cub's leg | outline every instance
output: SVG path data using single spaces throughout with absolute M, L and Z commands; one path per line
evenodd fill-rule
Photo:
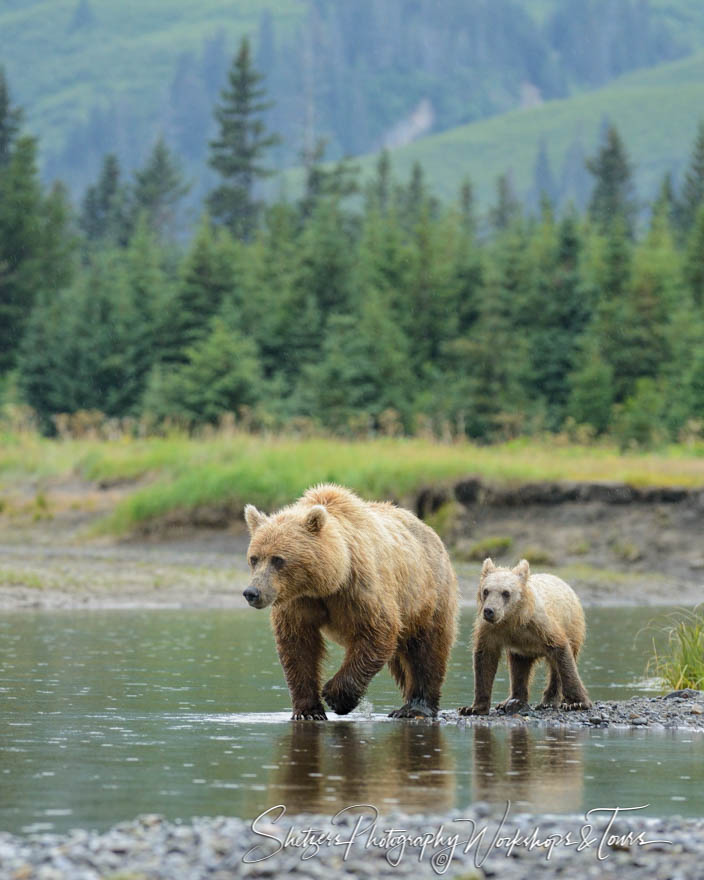
M 480 715 L 489 713 L 491 693 L 500 655 L 500 649 L 483 645 L 479 638 L 475 645 L 473 660 L 475 685 L 475 694 L 472 706 L 459 707 L 459 715 Z
M 528 657 L 509 651 L 508 656 L 508 661 L 510 677 L 510 697 L 497 705 L 497 709 L 505 709 L 515 706 L 528 704 L 530 683 L 536 658 Z
M 276 607 L 272 609 L 272 622 L 278 654 L 292 699 L 292 720 L 326 720 L 326 714 L 320 698 L 320 688 L 321 666 L 325 651 L 324 643 L 320 628 L 320 621 L 314 607 L 302 602 L 284 611 Z
M 561 707 L 565 709 L 589 709 L 592 704 L 580 678 L 571 647 L 566 643 L 552 649 L 551 653 L 554 659 L 559 674 L 564 700 Z
M 560 675 L 556 664 L 553 658 L 547 657 L 548 667 L 548 681 L 545 689 L 543 693 L 541 702 L 536 708 L 543 709 L 553 707 L 559 707 L 562 701 L 562 688 Z

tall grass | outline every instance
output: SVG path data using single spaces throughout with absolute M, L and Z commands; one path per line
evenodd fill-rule
M 673 690 L 688 688 L 704 690 L 704 604 L 691 611 L 678 612 L 671 616 L 671 622 L 661 629 L 667 639 L 665 647 L 659 652 L 653 639 L 653 654 L 648 665 L 648 671 L 664 681 Z
M 474 475 L 503 484 L 549 480 L 620 481 L 638 485 L 704 486 L 704 448 L 667 447 L 659 452 L 621 454 L 613 445 L 574 445 L 559 437 L 517 440 L 494 446 L 477 446 L 468 442 L 442 443 L 420 438 L 388 438 L 350 440 L 328 437 L 259 436 L 231 430 L 190 437 L 183 434 L 138 438 L 127 434 L 107 440 L 86 438 L 50 440 L 29 432 L 22 435 L 4 434 L 0 439 L 0 481 L 7 485 L 14 480 L 79 478 L 92 483 L 132 483 L 127 496 L 117 508 L 107 527 L 120 533 L 175 511 L 189 511 L 204 505 L 227 505 L 235 510 L 250 502 L 269 509 L 293 500 L 312 483 L 331 481 L 347 485 L 366 497 L 405 499 L 423 486 L 443 484 Z

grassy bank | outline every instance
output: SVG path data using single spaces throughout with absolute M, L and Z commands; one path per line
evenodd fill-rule
M 551 439 L 518 441 L 490 447 L 478 447 L 468 443 L 443 444 L 421 439 L 383 439 L 359 441 L 319 438 L 262 437 L 236 433 L 221 433 L 194 439 L 181 435 L 136 439 L 126 436 L 111 440 L 79 439 L 54 441 L 31 434 L 7 434 L 0 436 L 0 491 L 32 478 L 40 486 L 55 480 L 75 478 L 105 485 L 123 482 L 134 485 L 105 524 L 107 529 L 121 534 L 175 512 L 186 512 L 208 505 L 229 505 L 234 511 L 250 501 L 268 510 L 296 498 L 308 485 L 325 480 L 346 484 L 369 498 L 404 498 L 422 487 L 476 475 L 505 484 L 547 480 L 614 480 L 639 485 L 704 486 L 704 449 L 671 446 L 656 453 L 621 454 L 611 446 L 578 446 Z

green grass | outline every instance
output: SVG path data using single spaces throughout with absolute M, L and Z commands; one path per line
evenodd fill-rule
M 460 181 L 467 175 L 473 180 L 477 201 L 484 206 L 493 201 L 496 176 L 510 170 L 515 188 L 523 196 L 532 186 L 535 159 L 540 139 L 545 137 L 553 172 L 558 176 L 567 152 L 576 135 L 580 132 L 587 156 L 595 152 L 601 122 L 606 114 L 618 126 L 635 166 L 635 179 L 641 198 L 649 198 L 655 193 L 664 173 L 687 163 L 691 151 L 698 120 L 704 116 L 704 51 L 683 60 L 626 75 L 595 91 L 549 102 L 533 109 L 517 110 L 426 137 L 393 152 L 393 168 L 400 177 L 408 176 L 414 161 L 422 163 L 434 192 L 446 199 L 456 199 Z M 365 176 L 372 174 L 377 156 L 367 156 L 358 161 Z
M 676 690 L 685 688 L 704 689 L 704 606 L 700 606 L 692 611 L 685 611 L 672 615 L 670 623 L 662 629 L 667 638 L 666 646 L 660 653 L 653 641 L 653 655 L 647 669 L 664 681 L 669 688 Z
M 613 446 L 571 446 L 555 438 L 517 441 L 483 448 L 466 442 L 447 445 L 420 439 L 386 439 L 351 441 L 322 437 L 303 439 L 222 433 L 196 439 L 180 435 L 139 439 L 127 437 L 110 441 L 87 439 L 52 441 L 33 434 L 0 436 L 0 489 L 31 479 L 41 481 L 45 494 L 52 480 L 80 478 L 91 483 L 135 482 L 106 525 L 110 531 L 126 532 L 176 511 L 187 512 L 206 505 L 224 505 L 239 511 L 248 502 L 269 510 L 295 499 L 311 484 L 330 480 L 349 486 L 368 498 L 409 499 L 420 487 L 448 483 L 473 474 L 505 484 L 547 480 L 613 480 L 639 485 L 704 486 L 704 448 L 667 447 L 659 452 L 621 454 Z

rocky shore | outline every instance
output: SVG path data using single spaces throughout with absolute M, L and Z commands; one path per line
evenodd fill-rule
M 516 880 L 531 878 L 591 878 L 627 880 L 644 877 L 701 880 L 704 855 L 704 819 L 659 819 L 607 809 L 572 817 L 512 814 L 509 805 L 498 811 L 479 801 L 467 809 L 442 815 L 377 815 L 371 807 L 359 808 L 337 816 L 308 815 L 288 816 L 275 809 L 253 822 L 235 818 L 197 818 L 185 823 L 174 823 L 152 814 L 119 824 L 103 833 L 75 830 L 64 836 L 41 834 L 24 839 L 0 833 L 0 876 L 5 880 L 210 880 L 245 877 L 292 878 L 428 878 L 440 876 L 477 880 L 488 877 Z
M 440 717 L 446 721 L 466 725 L 567 727 L 576 728 L 604 728 L 611 727 L 624 728 L 679 729 L 704 732 L 704 692 L 688 688 L 671 692 L 665 696 L 644 697 L 640 696 L 622 701 L 596 701 L 589 710 L 537 709 L 527 704 L 519 704 L 506 711 L 491 709 L 489 715 L 479 716 L 460 716 L 457 711 L 442 711 Z

